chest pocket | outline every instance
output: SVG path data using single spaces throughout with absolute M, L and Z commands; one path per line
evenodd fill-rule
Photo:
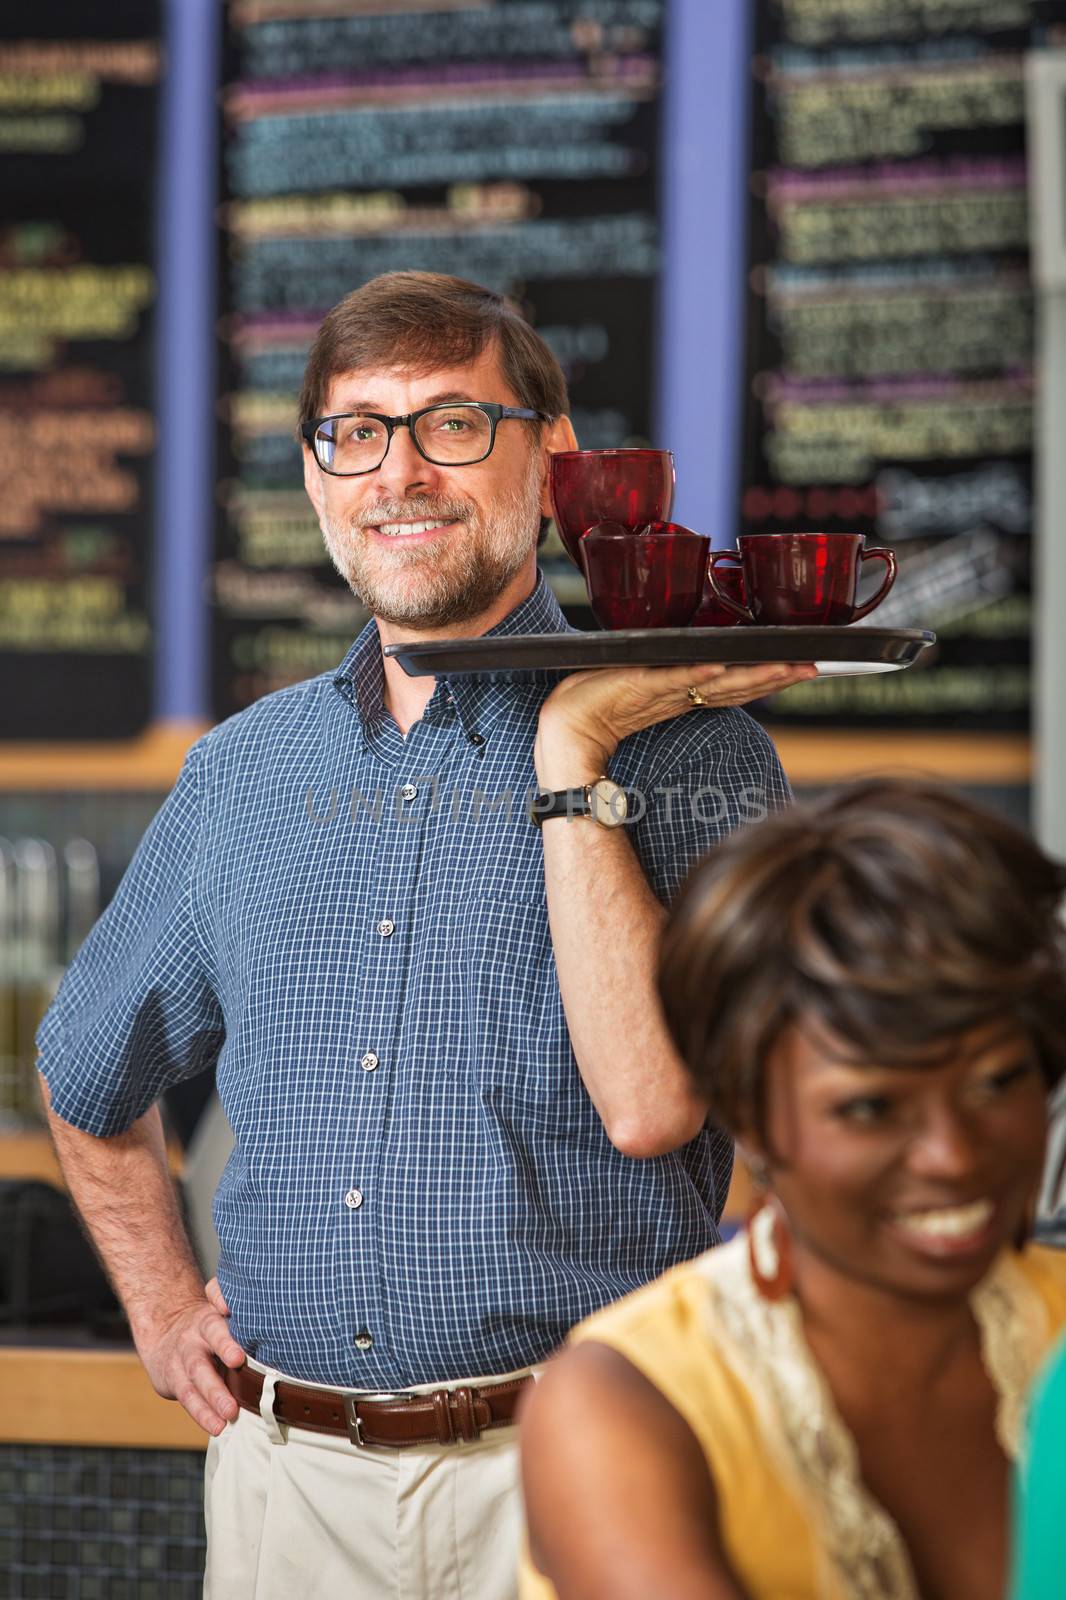
M 463 905 L 463 916 L 454 926 L 453 969 L 463 1025 L 470 1046 L 469 1067 L 481 1095 L 502 1104 L 515 1100 L 563 1109 L 565 1103 L 583 1096 L 560 995 L 545 901 L 500 897 L 473 897 Z

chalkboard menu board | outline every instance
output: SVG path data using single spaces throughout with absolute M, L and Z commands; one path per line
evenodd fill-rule
M 654 302 L 658 260 L 656 153 L 663 0 L 498 0 L 462 6 L 398 0 L 387 6 L 240 1 L 229 6 L 224 168 L 222 480 L 215 571 L 215 710 L 223 716 L 275 688 L 339 662 L 364 617 L 330 566 L 303 491 L 299 451 L 293 441 L 297 395 L 309 344 L 325 311 L 379 272 L 401 269 L 448 271 L 512 296 L 554 349 L 569 376 L 574 424 L 585 448 L 648 441 Z M 578 571 L 546 547 L 547 564 L 563 601 L 584 601 Z
M 1052 8 L 1023 0 L 758 0 L 753 68 L 753 123 L 748 280 L 748 329 L 741 531 L 753 533 L 798 528 L 863 530 L 869 545 L 892 545 L 901 563 L 896 588 L 868 624 L 935 627 L 941 641 L 929 666 L 903 674 L 800 685 L 773 701 L 772 718 L 804 723 L 1004 730 L 1028 725 L 1033 415 L 1033 299 L 1028 270 L 1023 61 Z
M 152 412 L 155 275 L 154 196 L 161 49 L 159 5 L 150 0 L 113 0 L 93 8 L 78 0 L 50 0 L 46 7 L 6 7 L 0 22 L 0 739 L 110 738 L 135 734 L 150 717 L 152 688 L 148 591 L 155 427 Z

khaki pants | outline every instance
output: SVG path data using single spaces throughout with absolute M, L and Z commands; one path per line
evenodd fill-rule
M 279 1425 L 241 1409 L 237 1420 L 209 1442 L 205 1472 L 205 1509 L 208 1537 L 204 1600 L 500 1600 L 514 1600 L 522 1524 L 516 1427 L 493 1430 L 476 1443 L 396 1449 L 354 1447 L 346 1438 Z

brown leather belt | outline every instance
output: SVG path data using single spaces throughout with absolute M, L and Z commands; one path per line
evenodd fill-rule
M 348 1437 L 353 1445 L 392 1448 L 477 1441 L 484 1431 L 512 1424 L 520 1396 L 534 1381 L 528 1375 L 496 1384 L 437 1390 L 425 1395 L 402 1392 L 371 1394 L 343 1393 L 304 1385 L 287 1379 L 276 1380 L 273 1412 L 279 1422 L 304 1429 Z M 264 1375 L 246 1365 L 236 1370 L 224 1369 L 224 1380 L 241 1407 L 259 1415 Z

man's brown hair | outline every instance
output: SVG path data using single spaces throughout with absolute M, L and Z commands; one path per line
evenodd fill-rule
M 788 1024 L 814 1019 L 841 1040 L 850 1060 L 884 1066 L 933 1064 L 947 1060 L 958 1037 L 987 1023 L 1015 1024 L 1029 1036 L 1049 1088 L 1066 1073 L 1066 941 L 1060 910 L 1066 873 L 1017 827 L 948 788 L 921 780 L 871 780 L 844 787 L 737 832 L 700 863 L 686 881 L 663 933 L 658 985 L 671 1035 L 716 1119 L 729 1130 L 764 1129 L 764 1082 L 767 1057 Z
M 521 405 L 547 413 L 553 419 L 565 415 L 569 406 L 564 372 L 547 344 L 503 297 L 488 289 L 453 276 L 425 272 L 405 271 L 380 275 L 345 297 L 324 318 L 309 355 L 299 405 L 300 424 L 323 414 L 331 381 L 345 372 L 368 368 L 407 368 L 419 374 L 472 362 L 493 344 L 498 348 L 503 377 Z

